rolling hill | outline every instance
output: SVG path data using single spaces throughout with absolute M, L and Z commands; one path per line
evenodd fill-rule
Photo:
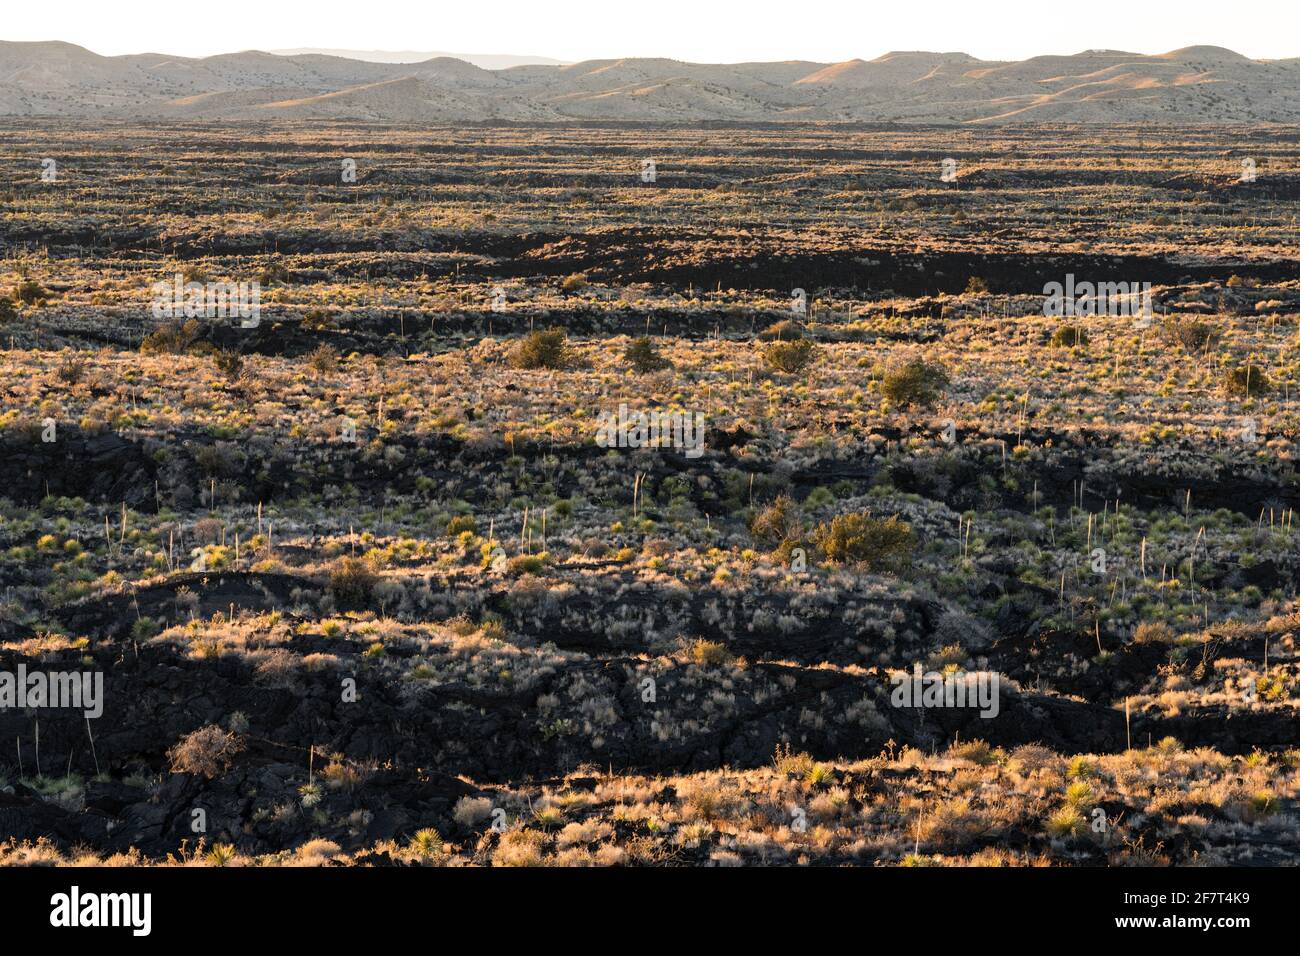
M 478 120 L 565 121 L 837 121 L 982 124 L 1042 122 L 1119 123 L 1288 123 L 1300 121 L 1300 59 L 1257 61 L 1214 46 L 1194 46 L 1155 56 L 1095 49 L 1068 56 L 1042 56 L 1016 62 L 981 61 L 962 53 L 892 52 L 878 58 L 829 64 L 800 61 L 730 64 L 698 64 L 658 58 L 606 59 L 565 65 L 527 64 L 494 71 L 445 55 L 414 63 L 376 62 L 319 54 L 280 55 L 251 51 L 195 59 L 156 54 L 104 57 L 72 44 L 0 42 L 0 115 L 165 120 L 359 120 L 415 123 Z

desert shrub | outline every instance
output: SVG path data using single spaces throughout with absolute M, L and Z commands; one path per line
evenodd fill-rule
M 269 286 L 277 283 L 286 284 L 290 281 L 291 277 L 287 268 L 282 263 L 272 263 L 264 268 L 257 276 L 257 280 L 261 286 Z
M 222 350 L 213 354 L 213 361 L 217 371 L 230 381 L 236 381 L 242 374 L 242 357 L 239 352 L 230 350 Z
M 244 749 L 242 741 L 233 733 L 227 732 L 217 725 L 213 724 L 198 729 L 185 736 L 167 752 L 172 772 L 199 775 L 210 780 L 226 772 L 233 762 L 233 757 Z
M 141 342 L 140 351 L 146 354 L 183 354 L 197 342 L 201 333 L 201 324 L 196 320 L 191 319 L 182 325 L 167 323 L 145 336 Z
M 486 797 L 479 797 L 461 796 L 453 808 L 453 818 L 464 827 L 472 827 L 489 817 L 493 808 L 492 801 Z
M 881 394 L 892 403 L 904 407 L 914 405 L 923 406 L 931 404 L 939 398 L 950 381 L 947 369 L 940 363 L 927 361 L 917 358 L 898 363 L 887 369 L 881 381 Z
M 196 521 L 193 527 L 193 534 L 198 541 L 208 544 L 215 544 L 219 542 L 224 526 L 220 519 L 208 517 Z
M 980 766 L 987 766 L 994 762 L 994 754 L 987 742 L 978 739 L 956 743 L 950 747 L 948 752 L 949 756 L 955 759 L 968 760 Z
M 773 767 L 779 773 L 803 778 L 816 766 L 811 755 L 805 752 L 795 752 L 788 744 L 778 743 L 775 748 L 773 760 Z
M 789 541 L 798 539 L 802 534 L 802 521 L 798 506 L 789 495 L 782 495 L 756 514 L 750 525 L 751 534 L 759 545 L 766 548 L 777 548 Z
M 673 363 L 657 351 L 651 339 L 647 337 L 640 337 L 632 342 L 624 353 L 624 358 L 637 373 L 644 374 L 672 367 Z
M 775 323 L 759 333 L 760 340 L 769 341 L 797 341 L 805 338 L 802 326 L 794 320 L 786 319 Z
M 31 279 L 24 279 L 19 283 L 12 296 L 17 302 L 27 305 L 42 305 L 48 298 L 48 293 L 39 283 Z
M 574 273 L 564 278 L 561 283 L 561 289 L 566 292 L 580 291 L 588 285 L 588 280 L 586 275 L 581 273 Z
M 1277 797 L 1271 790 L 1261 790 L 1252 793 L 1246 806 L 1244 816 L 1249 821 L 1256 821 L 1272 815 L 1277 812 L 1281 804 Z
M 352 556 L 345 556 L 338 559 L 331 568 L 328 588 L 337 600 L 346 603 L 364 603 L 370 599 L 378 580 L 370 562 L 363 558 Z
M 331 316 L 325 309 L 312 309 L 307 312 L 301 321 L 300 326 L 304 331 L 324 331 L 332 329 L 334 324 Z
M 916 537 L 910 525 L 894 516 L 884 519 L 875 518 L 864 512 L 854 512 L 836 516 L 830 522 L 819 524 L 813 533 L 813 539 L 822 554 L 831 562 L 860 564 L 869 570 L 895 570 L 905 566 L 909 562 L 916 547 Z
M 1133 636 L 1134 643 L 1167 643 L 1172 642 L 1175 636 L 1174 632 L 1170 626 L 1163 622 L 1143 622 L 1136 627 Z
M 542 368 L 557 369 L 563 368 L 567 364 L 569 356 L 565 332 L 559 328 L 542 331 L 535 331 L 519 342 L 510 355 L 510 363 L 513 367 L 521 369 L 538 369 Z
M 732 661 L 732 656 L 723 643 L 699 639 L 692 644 L 690 650 L 690 658 L 693 663 L 706 667 L 719 666 Z
M 521 576 L 525 574 L 540 574 L 545 568 L 544 559 L 536 555 L 518 555 L 508 560 L 507 571 L 514 576 Z
M 1179 319 L 1171 317 L 1164 320 L 1162 327 L 1164 338 L 1172 344 L 1177 344 L 1190 351 L 1203 349 L 1217 338 L 1217 330 L 1209 323 L 1193 319 Z
M 241 456 L 237 448 L 228 443 L 216 443 L 201 447 L 195 454 L 195 463 L 205 476 L 213 477 L 230 476 L 239 470 Z
M 762 351 L 762 357 L 769 367 L 775 370 L 789 374 L 795 374 L 808 366 L 814 357 L 815 347 L 811 341 L 802 338 L 794 341 L 775 341 L 765 346 Z
M 538 831 L 526 829 L 512 829 L 502 835 L 493 853 L 492 866 L 531 867 L 542 864 L 542 850 L 545 840 L 545 835 Z
M 1261 366 L 1251 363 L 1226 370 L 1224 377 L 1224 388 L 1229 395 L 1245 397 L 1267 394 L 1272 390 L 1273 384 Z
M 446 528 L 446 534 L 450 537 L 456 536 L 463 532 L 475 532 L 477 529 L 476 519 L 472 516 L 466 515 L 458 515 L 451 518 L 448 522 Z
M 1050 346 L 1057 348 L 1069 348 L 1086 346 L 1089 340 L 1086 331 L 1077 325 L 1063 324 L 1055 329 L 1050 340 Z
M 69 385 L 74 385 L 80 382 L 84 376 L 86 366 L 86 362 L 84 358 L 74 353 L 69 353 L 63 357 L 57 369 L 57 375 L 60 380 Z
M 13 320 L 17 314 L 14 301 L 12 298 L 6 295 L 0 295 L 0 322 L 5 322 Z
M 310 367 L 315 371 L 322 374 L 334 371 L 338 368 L 339 357 L 337 351 L 329 345 L 321 345 L 309 354 L 307 361 Z
M 1028 744 L 1016 748 L 1011 754 L 1011 759 L 1014 765 L 1023 771 L 1031 773 L 1049 766 L 1055 761 L 1055 754 L 1049 749 L 1040 745 Z
M 980 277 L 971 276 L 968 280 L 967 286 L 964 291 L 968 294 L 986 294 L 990 291 L 987 281 Z

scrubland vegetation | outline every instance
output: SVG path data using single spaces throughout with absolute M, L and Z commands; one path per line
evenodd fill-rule
M 946 131 L 599 128 L 335 129 L 181 130 L 150 151 L 154 131 L 27 124 L 0 131 L 0 470 L 0 668 L 91 669 L 105 674 L 104 716 L 0 709 L 0 804 L 16 824 L 0 863 L 213 865 L 1166 865 L 1297 863 L 1297 436 L 1300 357 L 1296 137 L 1280 131 Z M 260 324 L 152 318 L 150 288 L 173 276 L 263 282 Z M 1066 277 L 1152 283 L 1153 316 L 1044 316 L 1043 284 Z M 893 706 L 891 685 L 917 666 L 947 675 L 999 675 L 1000 712 Z M 704 415 L 704 449 L 598 446 L 597 417 L 620 409 Z M 60 182 L 40 183 L 19 157 L 60 155 Z M 1238 152 L 1260 161 L 1257 183 L 1234 183 Z M 938 157 L 959 158 L 958 183 L 938 182 Z M 658 182 L 638 182 L 639 157 L 657 157 Z M 358 183 L 337 182 L 341 157 L 357 159 Z

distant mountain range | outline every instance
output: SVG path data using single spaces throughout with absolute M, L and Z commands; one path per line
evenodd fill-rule
M 1155 56 L 1103 50 L 1006 62 L 982 61 L 961 53 L 893 52 L 875 59 L 830 64 L 802 61 L 710 65 L 651 58 L 596 60 L 567 65 L 527 64 L 492 70 L 455 57 L 439 56 L 417 62 L 374 62 L 320 53 L 284 55 L 252 51 L 196 59 L 156 54 L 105 57 L 63 42 L 0 42 L 0 115 L 163 120 L 272 121 L 326 119 L 413 123 L 488 120 L 537 121 L 890 121 L 908 123 L 1300 123 L 1300 58 L 1260 62 L 1214 46 L 1194 46 Z
M 433 52 L 399 51 L 364 51 L 343 49 L 298 48 L 273 50 L 269 52 L 282 56 L 320 55 L 338 57 L 376 63 L 398 63 L 411 64 L 439 58 L 456 58 L 487 70 L 501 70 L 517 66 L 532 65 L 562 65 L 567 62 L 547 57 L 500 54 L 469 54 L 440 51 Z

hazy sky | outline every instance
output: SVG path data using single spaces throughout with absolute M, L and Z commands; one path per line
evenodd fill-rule
M 208 3 L 167 0 L 62 0 L 7 3 L 0 24 L 0 40 L 67 40 L 103 54 L 158 52 L 197 56 L 248 49 L 315 47 L 367 50 L 419 50 L 540 55 L 566 60 L 627 56 L 662 56 L 700 62 L 796 59 L 827 61 L 874 57 L 891 50 L 963 51 L 984 59 L 1017 59 L 1044 53 L 1066 54 L 1099 47 L 1154 54 L 1197 43 L 1224 46 L 1255 58 L 1300 57 L 1300 0 L 915 0 L 493 0 L 220 0 Z

